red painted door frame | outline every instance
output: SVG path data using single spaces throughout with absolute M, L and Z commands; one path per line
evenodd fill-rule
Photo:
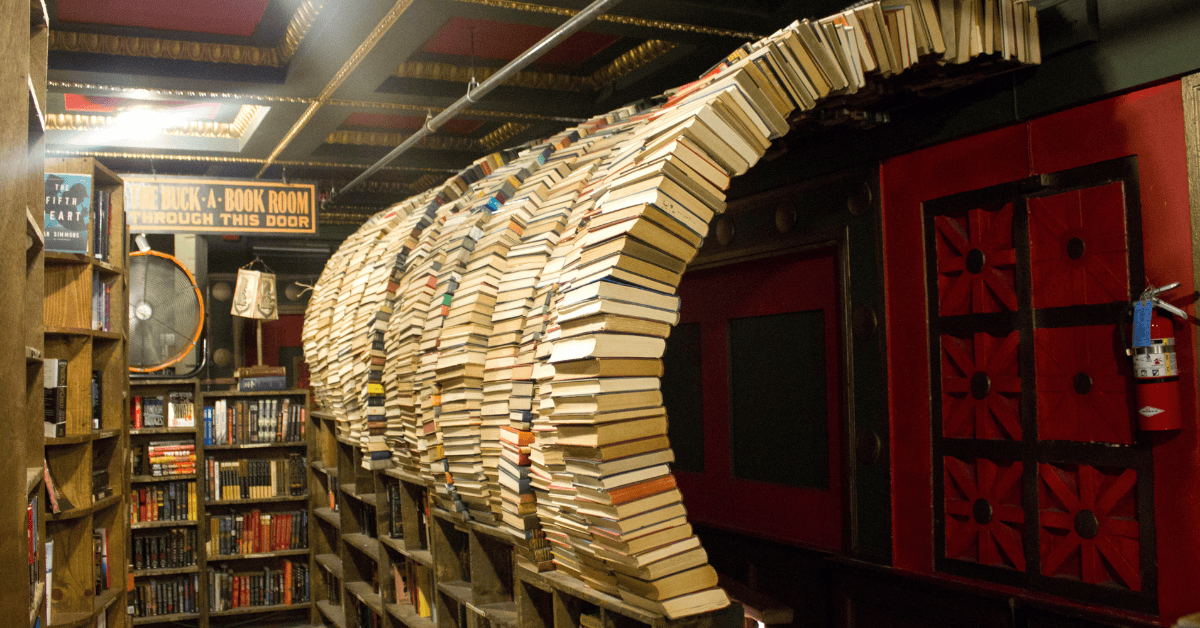
M 688 272 L 677 291 L 682 298 L 681 323 L 700 323 L 701 335 L 704 423 L 704 473 L 676 471 L 677 480 L 683 492 L 690 520 L 826 550 L 842 551 L 842 398 L 841 317 L 839 309 L 838 248 L 831 246 L 816 251 L 752 261 L 710 270 Z M 730 388 L 728 324 L 731 319 L 816 310 L 824 313 L 828 436 L 828 490 L 797 488 L 734 478 L 731 453 Z

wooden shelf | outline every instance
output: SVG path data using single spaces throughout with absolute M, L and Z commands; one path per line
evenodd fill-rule
M 131 574 L 136 577 L 151 576 L 174 575 L 180 574 L 195 573 L 199 571 L 198 565 L 185 566 L 185 567 L 132 570 Z
M 278 557 L 305 555 L 311 551 L 307 548 L 302 548 L 298 549 L 280 550 L 267 552 L 243 554 L 226 555 L 218 554 L 211 554 L 207 556 L 207 562 L 218 562 L 230 560 L 248 560 Z
M 450 581 L 446 582 L 437 582 L 437 590 L 445 594 L 459 603 L 466 605 L 474 605 L 474 595 L 470 582 L 462 581 Z
M 619 598 L 598 591 L 586 585 L 581 581 L 558 571 L 537 572 L 518 562 L 514 570 L 517 578 L 547 591 L 559 590 L 568 592 L 572 596 L 643 623 L 658 626 L 664 624 L 665 618 L 629 604 Z
M 383 536 L 378 540 L 386 546 L 392 549 L 406 557 L 426 567 L 433 567 L 432 553 L 426 549 L 408 549 L 404 539 Z
M 374 560 L 378 560 L 380 544 L 379 540 L 368 536 L 364 534 L 355 533 L 342 535 L 342 539 L 350 546 L 363 553 Z
M 209 617 L 248 615 L 252 614 L 269 613 L 294 610 L 307 609 L 311 607 L 311 602 L 295 602 L 289 605 L 279 604 L 267 606 L 253 606 L 243 607 L 220 611 L 215 611 L 209 612 Z
M 27 467 L 26 472 L 26 488 L 25 492 L 26 496 L 32 493 L 40 487 L 44 477 L 44 472 L 42 467 Z
M 157 386 L 161 387 L 172 386 L 194 386 L 197 380 L 176 378 L 166 379 L 158 379 L 151 377 L 138 377 L 136 375 L 131 376 L 130 387 L 136 387 Z
M 287 389 L 285 390 L 261 391 L 217 391 L 205 393 L 205 399 L 213 399 L 237 397 L 266 397 L 289 396 L 300 396 L 305 395 L 308 391 L 304 389 Z
M 337 466 L 327 466 L 318 461 L 312 461 L 311 465 L 313 469 L 330 477 L 337 478 L 339 472 Z
M 46 628 L 74 628 L 86 625 L 111 605 L 124 590 L 120 587 L 114 586 L 103 591 L 100 595 L 96 596 L 93 605 L 93 609 L 89 612 L 59 613 L 52 613 L 53 623 L 48 624 Z
M 131 530 L 148 529 L 179 527 L 196 526 L 198 521 L 192 520 L 185 520 L 169 521 L 166 520 L 162 521 L 154 521 L 134 522 L 130 523 Z
M 410 628 L 435 628 L 436 626 L 431 617 L 422 617 L 418 615 L 414 606 L 410 604 L 385 604 L 386 610 L 395 618 Z
M 27 76 L 26 80 L 30 109 L 30 121 L 31 129 L 36 133 L 44 133 L 46 129 L 46 124 L 45 107 L 39 100 L 37 87 L 34 85 L 32 76 Z M 37 126 L 32 126 L 35 119 L 37 122 Z
M 92 440 L 93 442 L 119 436 L 121 432 L 116 429 L 110 429 L 106 430 L 97 430 L 92 432 Z
M 130 477 L 131 483 L 149 483 L 194 480 L 198 477 L 194 474 L 185 474 L 181 475 L 156 476 L 148 475 L 134 475 Z
M 381 595 L 371 590 L 371 585 L 363 581 L 345 582 L 344 587 L 347 593 L 353 595 L 358 598 L 379 615 L 384 613 L 383 603 Z
M 42 221 L 35 219 L 29 207 L 27 205 L 25 209 L 26 223 L 26 234 L 32 239 L 32 246 L 28 249 L 35 252 L 44 248 L 44 234 Z
M 368 493 L 360 494 L 356 492 L 357 488 L 357 484 L 341 484 L 340 488 L 344 493 L 353 498 L 374 507 L 377 507 L 377 498 L 375 493 Z
M 341 525 L 339 513 L 330 508 L 317 508 L 312 511 L 319 519 L 329 524 L 340 531 Z
M 302 441 L 298 442 L 262 443 L 252 443 L 237 445 L 205 445 L 205 451 L 222 450 L 236 450 L 255 449 L 278 448 L 304 448 L 308 446 L 306 442 Z
M 65 327 L 53 327 L 47 326 L 44 330 L 45 335 L 50 336 L 56 335 L 67 336 L 87 336 L 95 339 L 114 340 L 119 340 L 123 339 L 123 333 L 115 331 L 104 331 L 85 328 Z
M 392 468 L 384 469 L 383 473 L 387 475 L 401 480 L 406 482 L 423 486 L 428 484 L 427 480 L 416 475 L 406 472 L 397 466 Z
M 467 609 L 486 618 L 491 626 L 498 626 L 508 628 L 516 628 L 518 625 L 518 612 L 516 602 L 502 602 L 492 604 L 482 605 L 466 604 Z
M 25 359 L 27 364 L 41 364 L 44 358 L 43 352 L 39 349 L 29 346 L 25 346 Z
M 30 606 L 29 617 L 29 623 L 31 624 L 40 616 L 44 616 L 44 613 L 41 612 L 45 601 L 45 584 L 44 579 L 39 579 L 36 584 L 35 596 L 33 601 Z
M 120 502 L 122 496 L 119 492 L 104 498 L 84 507 L 78 507 L 58 514 L 50 513 L 46 513 L 46 517 L 47 521 L 60 522 L 83 517 L 106 508 Z
M 132 625 L 142 625 L 183 621 L 185 620 L 196 619 L 200 617 L 200 613 L 175 613 L 177 614 L 162 615 L 143 617 L 130 617 Z
M 45 437 L 44 442 L 45 446 L 59 446 L 76 445 L 92 441 L 92 434 L 87 434 L 82 434 L 59 437 Z
M 195 433 L 195 428 L 181 427 L 156 427 L 152 428 L 139 428 L 130 430 L 130 436 L 143 435 L 187 434 L 190 435 Z
M 253 504 L 260 503 L 275 503 L 284 502 L 303 501 L 307 499 L 308 495 L 300 495 L 296 496 L 283 496 L 259 498 L 252 498 L 232 500 L 208 500 L 205 502 L 207 506 L 232 506 Z
M 315 559 L 318 564 L 340 580 L 343 579 L 342 559 L 335 553 L 328 553 L 315 555 Z
M 339 628 L 347 628 L 346 619 L 342 608 L 331 603 L 327 600 L 316 601 L 316 606 L 323 616 L 324 616 L 332 623 Z

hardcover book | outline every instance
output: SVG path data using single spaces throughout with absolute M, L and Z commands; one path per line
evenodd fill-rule
M 83 174 L 67 174 L 45 173 L 44 178 L 45 203 L 44 214 L 45 251 L 88 254 L 89 228 L 92 199 L 92 176 Z

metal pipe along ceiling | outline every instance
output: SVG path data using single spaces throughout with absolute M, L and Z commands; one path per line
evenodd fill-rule
M 331 204 L 344 193 L 356 187 L 417 143 L 421 139 L 434 132 L 458 113 L 500 85 L 509 78 L 546 53 L 622 0 L 596 0 L 507 64 L 501 69 L 437 115 L 429 120 L 416 132 L 332 196 L 327 202 Z

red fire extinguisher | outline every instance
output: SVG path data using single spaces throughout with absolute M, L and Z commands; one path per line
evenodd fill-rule
M 1178 287 L 1180 283 L 1176 282 L 1159 288 L 1148 287 L 1139 300 L 1149 312 L 1149 344 L 1141 346 L 1135 341 L 1127 351 L 1133 363 L 1139 429 L 1149 431 L 1179 430 L 1182 426 L 1182 415 L 1180 407 L 1180 387 L 1178 363 L 1175 350 L 1174 320 L 1170 317 L 1160 313 L 1160 309 L 1187 320 L 1187 313 L 1159 299 L 1157 295 Z M 1137 334 L 1135 321 L 1135 339 Z M 1131 304 L 1132 310 L 1136 304 Z

